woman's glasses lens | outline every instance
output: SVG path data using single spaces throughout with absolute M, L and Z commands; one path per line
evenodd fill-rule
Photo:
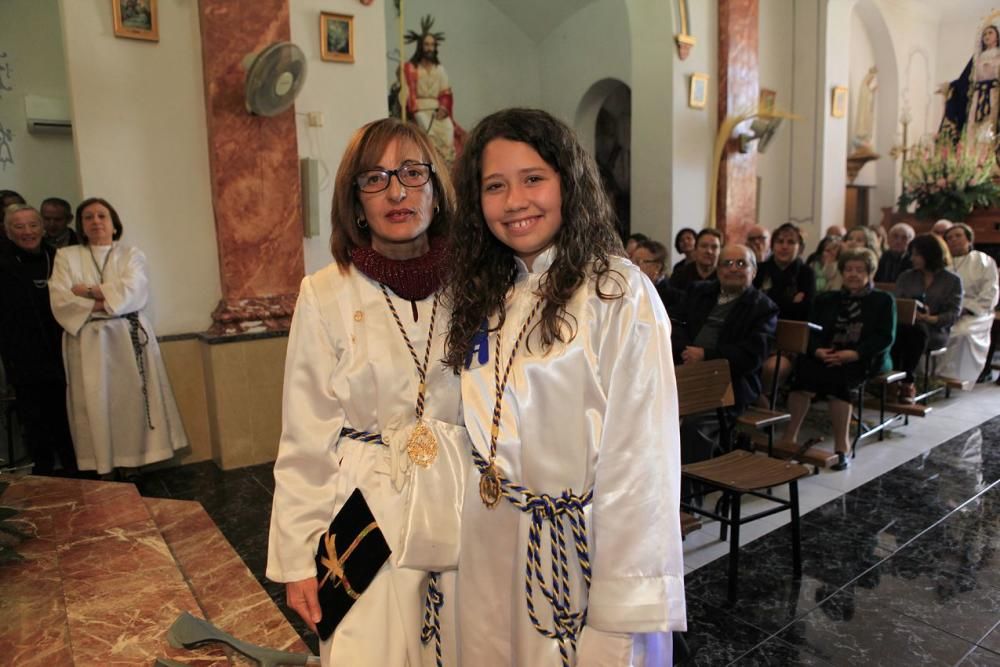
M 405 165 L 395 170 L 369 170 L 359 173 L 355 179 L 358 189 L 367 193 L 376 193 L 387 189 L 391 179 L 394 174 L 404 187 L 419 187 L 427 183 L 430 178 L 432 168 L 430 164 L 420 163 Z

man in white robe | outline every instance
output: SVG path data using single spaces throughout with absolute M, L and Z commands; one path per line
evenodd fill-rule
M 959 222 L 946 232 L 945 238 L 954 260 L 954 270 L 962 279 L 964 291 L 961 316 L 951 330 L 946 353 L 937 370 L 940 376 L 972 382 L 976 382 L 984 370 L 994 316 L 994 310 L 998 302 L 998 270 L 995 260 L 984 253 L 973 249 L 974 233 L 970 226 Z

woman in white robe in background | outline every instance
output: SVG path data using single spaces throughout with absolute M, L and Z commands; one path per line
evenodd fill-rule
M 435 664 L 433 641 L 422 645 L 421 634 L 430 572 L 401 565 L 407 508 L 405 489 L 400 488 L 400 463 L 389 448 L 354 438 L 347 429 L 384 436 L 400 418 L 412 420 L 420 387 L 425 386 L 423 419 L 434 422 L 440 448 L 456 442 L 467 452 L 468 441 L 461 423 L 459 378 L 441 364 L 448 319 L 447 309 L 437 296 L 444 265 L 444 235 L 454 207 L 447 167 L 418 128 L 386 118 L 362 127 L 350 142 L 339 167 L 334 191 L 332 244 L 335 262 L 303 280 L 290 332 L 285 369 L 281 442 L 274 470 L 275 484 L 266 573 L 272 581 L 285 582 L 288 603 L 313 630 L 321 615 L 317 594 L 315 557 L 319 538 L 355 489 L 360 489 L 392 553 L 320 649 L 323 666 L 365 667 L 372 666 L 414 667 Z M 441 648 L 444 666 L 457 666 L 454 643 L 453 597 L 455 570 L 439 574 L 444 598 L 441 623 Z M 400 326 L 421 362 L 427 358 L 426 383 L 422 383 Z M 432 345 L 426 347 L 433 320 Z M 457 560 L 457 525 L 454 538 Z
M 49 285 L 53 314 L 64 330 L 63 351 L 68 387 L 68 413 L 79 470 L 95 470 L 102 475 L 109 475 L 117 468 L 125 470 L 126 477 L 133 480 L 139 466 L 172 458 L 174 452 L 189 445 L 160 354 L 153 327 L 143 312 L 149 297 L 148 271 L 145 256 L 140 250 L 117 242 L 123 230 L 120 218 L 109 202 L 93 197 L 81 203 L 76 213 L 82 245 L 64 247 L 57 252 Z
M 677 399 L 667 314 L 650 282 L 625 258 L 592 159 L 583 151 L 567 127 L 544 112 L 512 108 L 485 118 L 471 133 L 456 171 L 459 212 L 450 248 L 455 255 L 450 285 L 455 301 L 447 362 L 462 371 L 462 394 L 466 424 L 478 458 L 466 484 L 458 588 L 459 648 L 463 665 L 538 667 L 660 667 L 671 664 L 672 631 L 686 629 L 679 505 L 680 466 Z M 542 340 L 555 324 L 561 335 Z
M 961 315 L 951 329 L 946 352 L 936 370 L 941 376 L 974 383 L 978 380 L 986 365 L 994 314 L 998 301 L 998 268 L 993 258 L 980 251 L 973 249 L 974 232 L 966 223 L 957 223 L 944 234 L 953 259 L 953 270 L 963 281 L 963 298 Z

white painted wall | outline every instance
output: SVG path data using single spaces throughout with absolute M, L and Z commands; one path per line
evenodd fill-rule
M 646 26 L 650 21 L 640 12 L 633 19 L 633 28 L 645 32 L 647 44 L 659 39 L 663 50 L 657 55 L 671 66 L 658 74 L 665 81 L 670 81 L 670 97 L 661 100 L 672 117 L 660 113 L 658 122 L 669 124 L 670 142 L 658 144 L 672 149 L 668 154 L 671 164 L 671 225 L 668 233 L 656 233 L 670 250 L 673 263 L 678 260 L 672 244 L 674 233 L 685 226 L 698 230 L 707 226 L 714 141 L 718 125 L 718 3 L 714 0 L 689 1 L 689 30 L 698 42 L 685 61 L 679 59 L 673 38 L 677 28 L 668 12 L 669 22 L 661 20 L 659 25 Z M 709 74 L 707 102 L 703 110 L 689 107 L 690 78 L 693 73 Z M 661 171 L 647 174 L 647 209 L 665 205 L 657 184 Z M 649 71 L 643 81 L 645 88 L 656 86 L 656 72 Z M 647 3 L 636 0 L 631 5 L 634 10 Z M 638 133 L 633 145 L 646 141 Z M 633 94 L 638 95 L 639 77 Z
M 445 33 L 445 42 L 439 46 L 439 57 L 448 74 L 454 93 L 454 118 L 467 130 L 491 112 L 511 106 L 527 106 L 536 107 L 540 105 L 540 64 L 538 60 L 538 45 L 513 23 L 511 19 L 486 0 L 409 0 L 404 3 L 406 13 L 404 30 L 420 31 L 420 17 L 429 14 L 436 18 L 432 31 Z M 399 35 L 398 19 L 392 2 L 385 2 L 384 53 L 398 51 Z M 394 60 L 383 64 L 383 99 L 387 98 L 390 80 L 394 80 L 397 64 Z M 414 44 L 405 44 L 403 53 L 404 61 L 413 56 Z M 346 5 L 353 5 L 357 14 L 358 4 L 352 0 L 339 0 Z
M 51 196 L 62 197 L 75 206 L 79 198 L 73 142 L 71 135 L 47 135 L 29 134 L 26 126 L 24 96 L 31 95 L 69 99 L 58 5 L 58 0 L 2 0 L 4 20 L 0 21 L 0 53 L 6 54 L 0 61 L 10 67 L 11 76 L 0 74 L 0 83 L 13 90 L 0 90 L 0 124 L 14 134 L 9 148 L 15 163 L 0 165 L 0 189 L 15 189 L 31 204 L 38 207 L 42 199 Z
M 148 255 L 152 293 L 149 311 L 158 335 L 204 330 L 221 295 L 210 185 L 197 2 L 159 2 L 159 43 L 117 38 L 113 35 L 111 3 L 100 0 L 59 0 L 64 30 L 64 44 L 72 105 L 81 195 L 106 197 L 120 213 L 126 231 L 122 241 L 140 248 Z
M 796 29 L 793 0 L 759 0 L 759 88 L 776 91 L 776 109 L 788 112 L 792 110 L 796 67 L 798 63 L 794 57 Z M 791 174 L 793 150 L 793 121 L 784 121 L 772 139 L 765 152 L 758 156 L 757 166 L 760 185 L 758 203 L 758 223 L 772 230 L 792 218 L 791 203 Z
M 631 40 L 628 13 L 622 0 L 602 0 L 584 7 L 570 16 L 550 32 L 538 45 L 536 62 L 540 75 L 540 92 L 539 105 L 571 125 L 575 124 L 581 100 L 594 83 L 606 79 L 612 79 L 631 86 Z M 576 127 L 589 149 L 593 143 L 593 124 L 586 128 Z
M 305 85 L 296 100 L 298 146 L 300 157 L 310 157 L 321 161 L 322 187 L 317 195 L 320 212 L 320 235 L 304 240 L 305 264 L 307 274 L 316 271 L 333 261 L 330 249 L 330 217 L 333 191 L 332 184 L 344 150 L 354 131 L 365 123 L 387 115 L 387 92 L 383 75 L 385 68 L 385 2 L 378 0 L 365 7 L 354 0 L 290 0 L 290 24 L 292 41 L 302 48 L 308 60 L 308 71 Z M 353 64 L 321 61 L 318 37 L 320 11 L 354 15 L 355 60 Z M 305 114 L 316 111 L 323 113 L 324 123 L 321 128 L 308 127 Z

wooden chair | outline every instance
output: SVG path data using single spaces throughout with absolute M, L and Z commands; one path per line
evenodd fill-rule
M 895 282 L 875 282 L 873 286 L 877 289 L 893 294 L 895 293 Z
M 682 497 L 682 507 L 686 512 L 715 519 L 721 524 L 720 540 L 726 541 L 729 528 L 728 597 L 732 602 L 737 594 L 740 526 L 788 509 L 791 515 L 793 565 L 796 578 L 801 576 L 800 522 L 797 480 L 809 474 L 809 469 L 802 465 L 755 454 L 744 450 L 735 450 L 721 456 L 681 467 L 684 477 L 709 489 L 721 491 L 721 500 L 714 510 L 707 510 L 689 503 Z M 679 413 L 681 417 L 716 409 L 723 421 L 722 411 L 735 403 L 728 362 L 722 359 L 683 365 L 676 367 L 679 402 Z M 744 495 L 749 495 L 767 500 L 775 506 L 748 516 L 741 515 L 741 502 Z M 789 484 L 789 500 L 784 500 L 767 494 L 761 491 Z
M 770 410 L 755 408 L 748 409 L 738 420 L 738 424 L 767 429 L 768 443 L 768 455 L 783 458 L 790 458 L 817 466 L 816 473 L 819 467 L 825 467 L 836 460 L 836 455 L 822 449 L 810 447 L 775 446 L 773 434 L 774 426 L 790 419 L 790 414 L 775 411 L 779 391 L 778 378 L 782 363 L 782 357 L 779 353 L 772 385 L 768 390 Z M 809 322 L 779 319 L 777 323 L 775 342 L 775 349 L 780 353 L 798 355 L 807 353 L 810 333 L 814 330 L 821 330 L 820 326 Z
M 863 427 L 860 419 L 863 406 L 879 410 L 879 423 L 874 427 L 869 428 L 863 433 L 856 434 L 852 449 L 852 455 L 856 453 L 856 446 L 861 438 L 878 433 L 880 441 L 884 439 L 884 430 L 901 417 L 907 423 L 910 416 L 924 417 L 933 409 L 929 406 L 915 403 L 911 404 L 895 402 L 888 399 L 888 386 L 899 382 L 905 379 L 905 372 L 892 370 L 888 372 L 867 380 L 866 385 L 879 389 L 879 397 L 866 397 L 862 392 L 858 404 L 859 432 Z M 897 326 L 915 324 L 918 302 L 912 299 L 896 298 Z M 887 411 L 891 415 L 886 417 Z

